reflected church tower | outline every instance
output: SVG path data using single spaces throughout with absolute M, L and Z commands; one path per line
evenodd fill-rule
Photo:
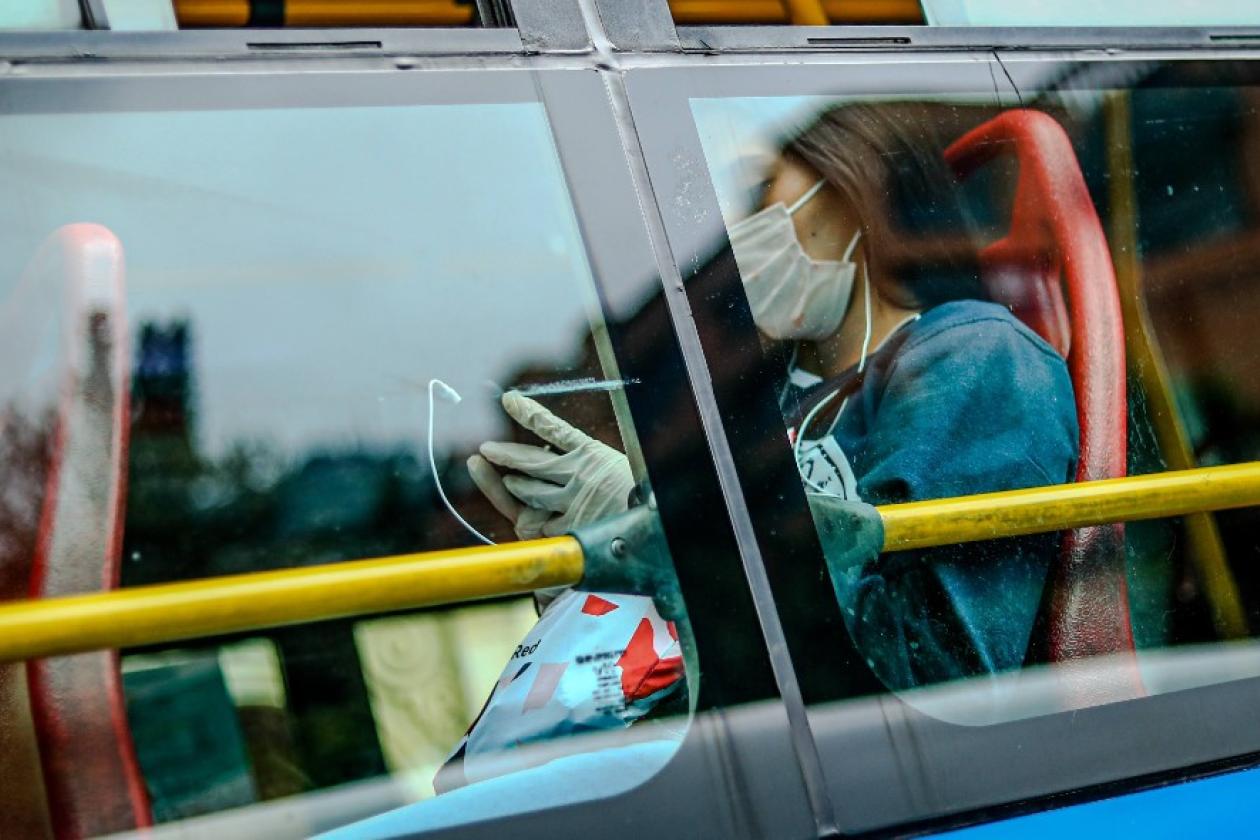
M 139 330 L 132 384 L 132 438 L 163 438 L 172 443 L 178 441 L 192 454 L 193 380 L 190 324 L 184 319 L 177 319 L 164 326 L 151 321 L 143 323 Z

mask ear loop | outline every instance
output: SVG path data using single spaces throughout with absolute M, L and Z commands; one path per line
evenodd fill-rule
M 864 261 L 863 265 L 865 332 L 857 371 L 860 375 L 864 371 L 873 334 L 873 315 L 869 272 Z M 800 449 L 809 425 L 822 409 L 832 401 L 839 391 L 835 391 L 821 401 L 806 414 L 798 428 L 792 445 L 794 461 L 800 474 L 801 465 Z M 846 395 L 840 406 L 835 418 L 824 434 L 829 434 L 833 431 L 849 401 L 850 397 Z M 802 480 L 809 488 L 826 493 L 826 489 L 801 473 Z M 851 256 L 861 231 L 859 229 L 846 252 L 846 261 Z
M 790 206 L 787 209 L 788 214 L 792 216 L 796 212 L 818 193 L 827 183 L 825 179 L 821 179 L 808 190 Z
M 873 320 L 871 287 L 867 265 L 863 261 L 864 296 L 865 332 L 857 372 L 862 373 L 865 367 L 873 335 Z
M 495 545 L 493 541 L 485 536 L 461 516 L 445 494 L 435 460 L 433 441 L 435 406 L 434 390 L 435 386 L 444 400 L 453 404 L 459 403 L 461 398 L 457 391 L 439 379 L 430 379 L 428 387 L 428 414 L 427 449 L 429 462 L 435 486 L 441 500 L 449 512 L 463 527 L 484 544 Z
M 852 256 L 861 237 L 863 231 L 860 226 L 855 232 L 842 257 L 841 262 L 847 263 L 852 261 Z

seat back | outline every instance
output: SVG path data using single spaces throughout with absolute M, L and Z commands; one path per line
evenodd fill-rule
M 1004 304 L 1066 357 L 1075 391 L 1081 448 L 1075 480 L 1083 482 L 1126 475 L 1127 417 L 1125 339 L 1115 275 L 1103 229 L 1087 189 L 1069 138 L 1056 120 L 1041 111 L 1010 110 L 970 131 L 947 148 L 946 158 L 960 179 L 998 156 L 1014 156 L 1018 169 L 1009 234 L 981 251 L 981 264 L 985 285 L 995 301 Z M 1085 657 L 1114 654 L 1119 665 L 1105 686 L 1095 677 L 1071 688 L 1071 703 L 1084 705 L 1143 693 L 1135 659 L 1127 593 L 1123 524 L 1080 528 L 1068 533 L 1049 579 L 1043 618 L 1045 638 L 1032 640 L 1050 662 L 1067 662 Z
M 123 521 L 129 412 L 128 351 L 121 244 L 107 228 L 92 224 L 74 224 L 59 228 L 43 245 L 28 269 L 32 282 L 56 285 L 55 306 L 60 310 L 58 368 L 61 379 L 43 501 L 31 570 L 29 596 L 40 598 L 115 588 L 118 584 Z M 34 660 L 27 664 L 28 685 L 52 827 L 57 837 L 88 837 L 149 825 L 149 807 L 128 727 L 116 650 Z

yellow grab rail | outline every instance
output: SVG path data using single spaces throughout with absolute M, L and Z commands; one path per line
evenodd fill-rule
M 382 558 L 158 585 L 0 605 L 0 662 L 92 650 L 150 644 L 305 622 L 452 603 L 577 583 L 583 575 L 583 556 L 579 542 L 570 536 Z M 897 551 L 1067 529 L 1083 526 L 1260 505 L 1260 461 L 1233 465 L 884 506 L 877 508 L 884 523 L 884 551 Z
M 576 583 L 582 576 L 583 556 L 578 542 L 570 536 L 542 540 L 388 557 L 132 588 L 0 605 L 0 662 L 90 650 L 158 643 L 282 625 L 451 603 Z
M 1163 473 L 882 506 L 878 508 L 885 528 L 884 551 L 899 551 L 1076 528 L 1091 525 L 1177 516 L 1196 512 L 1260 505 L 1260 461 Z

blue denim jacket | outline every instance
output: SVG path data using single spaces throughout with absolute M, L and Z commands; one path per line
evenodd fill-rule
M 831 407 L 810 426 L 815 435 L 835 421 L 830 431 L 849 460 L 861 500 L 875 505 L 1069 482 L 1074 476 L 1079 437 L 1072 386 L 1063 357 L 1001 306 L 973 299 L 941 304 L 901 328 L 869 358 L 864 376 L 854 370 L 807 388 L 790 387 L 784 396 L 784 414 L 791 427 L 821 398 L 839 388 L 850 397 L 837 420 Z M 1058 552 L 1059 536 L 1045 535 L 886 554 L 858 568 L 833 575 L 833 583 L 853 639 L 879 677 L 893 689 L 1018 668 L 1024 662 L 1050 564 Z

